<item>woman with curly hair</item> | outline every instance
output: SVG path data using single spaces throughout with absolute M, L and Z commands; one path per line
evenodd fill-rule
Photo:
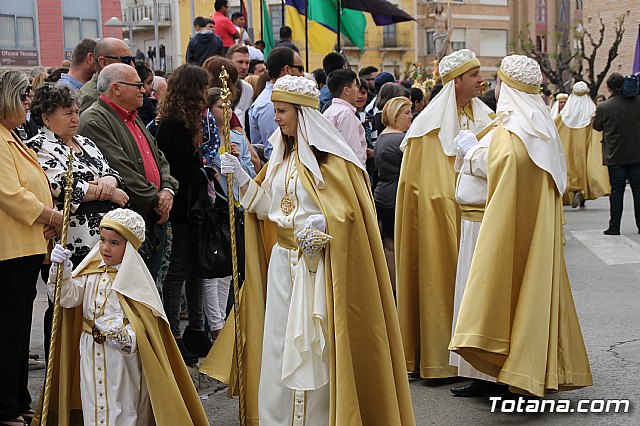
M 193 365 L 198 362 L 198 356 L 206 356 L 212 346 L 204 329 L 204 321 L 202 299 L 202 282 L 196 274 L 193 262 L 193 233 L 188 218 L 188 213 L 198 199 L 201 188 L 208 184 L 208 179 L 202 171 L 203 166 L 201 147 L 203 142 L 202 115 L 207 105 L 206 99 L 210 73 L 195 65 L 185 64 L 177 68 L 168 79 L 168 91 L 159 105 L 159 114 L 162 118 L 157 131 L 158 146 L 166 156 L 174 177 L 178 180 L 180 190 L 176 195 L 169 219 L 172 227 L 173 237 L 169 266 L 163 285 L 164 307 L 174 336 L 186 364 Z M 182 285 L 186 281 L 185 288 L 189 318 L 189 323 L 181 339 L 180 326 L 180 301 Z

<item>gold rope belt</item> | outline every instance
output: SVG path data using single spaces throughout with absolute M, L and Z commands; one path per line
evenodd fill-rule
M 295 244 L 294 235 L 294 228 L 285 228 L 277 226 L 277 232 L 278 242 L 281 247 L 291 250 L 297 250 L 298 246 Z
M 95 320 L 93 319 L 90 320 L 83 317 L 83 324 L 82 331 L 89 334 L 93 334 L 93 329 L 95 325 Z M 125 326 L 130 323 L 126 317 L 123 322 Z

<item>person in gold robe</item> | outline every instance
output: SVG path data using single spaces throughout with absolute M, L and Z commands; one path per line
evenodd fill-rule
M 60 294 L 62 324 L 56 344 L 47 425 L 187 425 L 205 426 L 209 423 L 190 376 L 170 331 L 168 321 L 153 280 L 138 250 L 145 237 L 145 223 L 140 215 L 129 209 L 116 209 L 107 213 L 100 222 L 100 241 L 72 272 L 71 252 L 57 244 L 50 255 L 53 262 L 48 285 L 49 295 L 53 298 L 55 294 L 55 278 L 59 266 L 64 268 Z M 44 422 L 41 404 L 34 416 L 34 425 Z
M 561 140 L 567 164 L 567 187 L 565 193 L 566 205 L 570 201 L 572 207 L 585 206 L 585 200 L 594 200 L 611 192 L 608 171 L 602 160 L 602 133 L 594 130 L 592 124 L 592 118 L 595 112 L 596 106 L 588 95 L 589 90 L 587 84 L 583 82 L 576 82 L 573 87 L 565 106 L 554 120 Z
M 569 95 L 565 93 L 560 93 L 556 95 L 555 101 L 551 107 L 550 113 L 551 117 L 555 120 L 566 104 L 566 103 L 568 99 Z
M 354 153 L 334 127 L 318 111 L 319 93 L 314 82 L 303 77 L 283 76 L 274 83 L 272 98 L 279 129 L 269 139 L 274 149 L 269 162 L 255 180 L 251 180 L 233 156 L 221 154 L 221 172 L 231 174 L 240 188 L 241 203 L 245 208 L 245 279 L 239 305 L 240 325 L 244 336 L 243 367 L 247 425 L 415 425 L 397 316 L 367 173 Z M 229 384 L 230 394 L 238 392 L 234 345 L 235 321 L 232 313 L 200 370 L 204 373 Z M 307 250 L 312 233 L 328 243 L 313 257 Z
M 414 120 L 400 147 L 404 152 L 397 192 L 395 226 L 396 288 L 398 313 L 408 372 L 427 379 L 445 379 L 457 376 L 457 368 L 449 364 L 448 346 L 451 336 L 458 250 L 460 211 L 455 199 L 455 186 L 456 178 L 454 137 L 463 129 L 478 133 L 491 122 L 492 111 L 478 98 L 483 80 L 480 74 L 480 62 L 472 51 L 463 49 L 447 56 L 440 61 L 439 70 L 444 86 L 438 94 Z
M 507 116 L 493 131 L 486 158 L 487 201 L 450 349 L 461 356 L 477 370 L 496 378 L 497 383 L 509 385 L 512 392 L 543 396 L 549 391 L 572 389 L 592 385 L 592 378 L 589 363 L 572 296 L 563 251 L 562 224 L 562 196 L 566 187 L 566 163 L 557 130 L 539 93 L 542 76 L 539 65 L 532 59 L 517 54 L 503 59 L 498 72 L 497 99 L 497 114 Z

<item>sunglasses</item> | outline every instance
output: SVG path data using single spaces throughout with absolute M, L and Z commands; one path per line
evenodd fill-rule
M 27 97 L 31 97 L 32 86 L 29 85 L 25 90 L 24 92 L 19 95 L 21 101 L 23 102 L 25 101 Z
M 103 57 L 111 59 L 116 59 L 123 63 L 128 65 L 132 63 L 135 63 L 135 57 L 133 56 L 108 56 L 106 55 Z
M 135 87 L 139 90 L 143 88 L 144 87 L 144 83 L 142 82 L 136 83 L 132 83 L 119 81 L 116 83 L 134 87 Z
M 290 67 L 297 69 L 300 73 L 304 73 L 304 66 L 300 65 L 290 65 Z

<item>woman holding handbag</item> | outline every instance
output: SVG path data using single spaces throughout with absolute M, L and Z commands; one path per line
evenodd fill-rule
M 229 291 L 232 275 L 221 277 L 203 279 L 203 299 L 204 309 L 211 331 L 211 335 L 214 340 L 223 327 L 226 316 L 229 295 Z M 255 166 L 252 160 L 248 142 L 242 133 L 232 129 L 230 132 L 231 154 L 238 158 L 243 169 L 253 178 L 256 174 Z M 209 183 L 209 192 L 212 201 L 219 205 L 226 204 L 228 200 L 226 176 L 220 174 L 220 156 L 216 155 L 213 161 L 214 166 L 217 172 L 216 177 Z M 208 89 L 208 101 L 209 109 L 216 123 L 224 123 L 221 93 L 219 86 Z M 234 199 L 239 201 L 239 187 L 234 184 Z M 221 144 L 225 144 L 223 132 L 220 132 Z M 243 265 L 238 265 L 243 269 Z
M 206 356 L 211 347 L 211 343 L 204 329 L 204 319 L 202 301 L 202 281 L 195 272 L 193 249 L 193 230 L 187 215 L 197 200 L 201 189 L 206 186 L 213 175 L 213 169 L 206 167 L 208 176 L 202 172 L 203 166 L 201 146 L 203 142 L 202 114 L 206 106 L 206 93 L 209 76 L 208 72 L 197 66 L 186 64 L 177 68 L 168 79 L 168 91 L 159 106 L 159 115 L 163 117 L 157 130 L 158 146 L 166 156 L 174 177 L 178 180 L 180 189 L 176 195 L 169 219 L 172 227 L 173 236 L 169 266 L 163 282 L 164 308 L 168 317 L 171 329 L 186 364 L 195 366 L 199 356 Z M 180 296 L 184 282 L 189 318 L 189 323 L 182 336 L 180 332 Z

